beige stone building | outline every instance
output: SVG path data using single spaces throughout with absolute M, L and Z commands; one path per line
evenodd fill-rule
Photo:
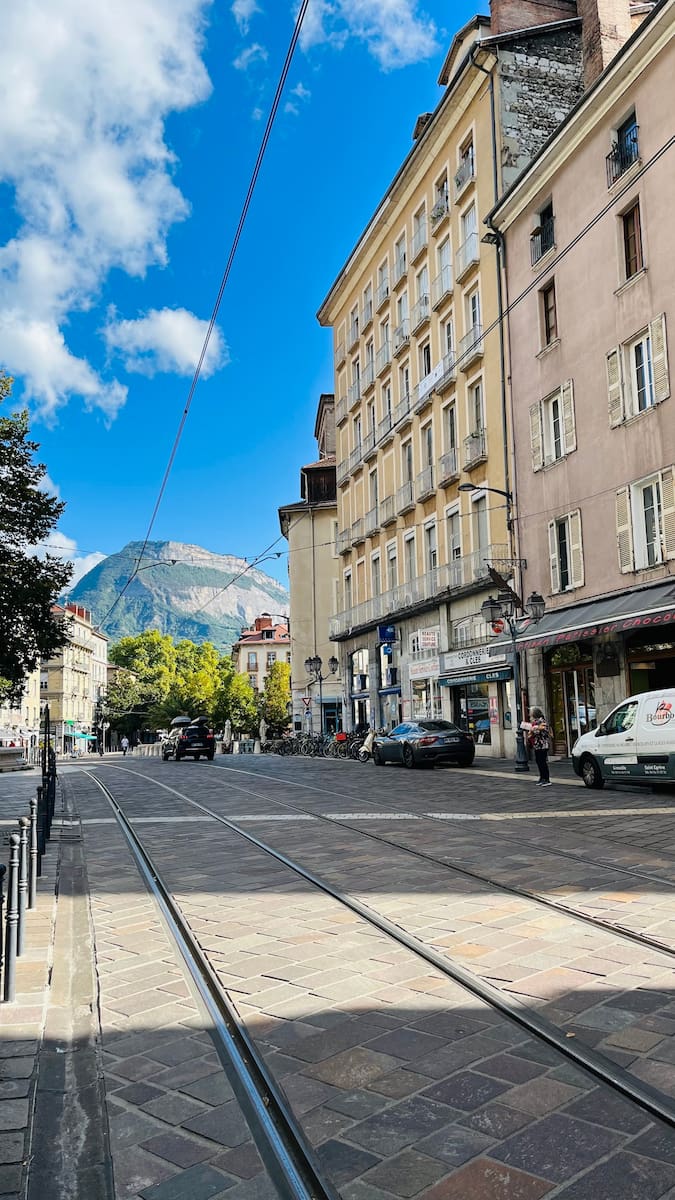
M 238 640 L 232 645 L 232 657 L 237 674 L 246 674 L 255 692 L 262 692 L 270 668 L 276 661 L 291 662 L 290 636 L 287 618 L 283 617 L 281 621 L 275 621 L 274 617 L 281 614 L 263 614 L 255 618 L 252 626 L 242 631 Z
M 58 753 L 68 753 L 75 750 L 86 751 L 90 740 L 95 736 L 95 713 L 98 702 L 105 696 L 107 677 L 107 653 L 108 639 L 93 626 L 90 611 L 74 602 L 55 609 L 67 624 L 69 632 L 68 641 L 59 654 L 42 665 L 40 684 L 41 699 L 49 704 L 51 726 L 55 732 L 55 742 Z
M 595 40 L 587 93 L 490 217 L 506 240 L 519 553 L 527 562 L 524 587 L 544 594 L 548 610 L 538 627 L 523 632 L 530 700 L 545 705 L 553 723 L 556 751 L 567 754 L 579 733 L 594 727 L 611 706 L 630 694 L 673 683 L 675 668 L 675 423 L 672 356 L 675 325 L 675 233 L 669 215 L 675 188 L 672 105 L 663 101 L 672 94 L 675 71 L 675 2 L 664 0 L 652 8 L 616 2 L 614 27 L 629 33 L 639 17 L 640 24 L 618 54 L 615 41 Z
M 512 749 L 513 674 L 506 649 L 491 657 L 491 634 L 479 615 L 494 572 L 518 587 L 522 585 L 512 526 L 509 409 L 507 398 L 508 349 L 500 320 L 504 299 L 495 247 L 483 243 L 483 217 L 578 100 L 582 90 L 582 23 L 575 3 L 493 0 L 490 19 L 476 16 L 455 36 L 438 80 L 443 92 L 436 110 L 417 119 L 412 148 L 320 308 L 319 321 L 333 330 L 336 391 L 339 584 L 331 635 L 341 657 L 347 726 L 365 721 L 389 727 L 406 717 L 444 715 L 475 731 L 495 755 Z
M 312 729 L 332 732 L 342 728 L 342 680 L 339 672 L 330 673 L 329 662 L 335 655 L 335 645 L 329 639 L 329 623 L 337 608 L 339 557 L 337 551 L 338 515 L 337 510 L 335 453 L 335 403 L 332 393 L 320 396 L 315 431 L 319 460 L 300 469 L 300 502 L 282 506 L 279 510 L 280 527 L 289 544 L 290 632 L 291 638 L 293 725 L 296 732 Z M 318 656 L 321 660 L 322 685 L 304 669 L 306 660 Z
M 39 738 L 40 708 L 41 699 L 40 690 L 41 673 L 39 667 L 26 677 L 24 693 L 19 704 L 15 706 L 4 705 L 0 707 L 0 744 L 7 747 L 12 743 L 23 748 L 27 757 L 31 758 L 38 744 Z

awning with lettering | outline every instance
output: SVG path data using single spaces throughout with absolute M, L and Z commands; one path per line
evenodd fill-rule
M 465 675 L 453 675 L 440 677 L 439 682 L 442 686 L 446 686 L 457 687 L 477 683 L 486 683 L 500 681 L 505 681 L 511 679 L 513 673 L 511 667 L 505 667 L 505 668 L 489 670 L 489 669 L 477 671 L 471 674 Z
M 517 636 L 517 644 L 524 649 L 543 647 L 573 642 L 595 636 L 627 633 L 655 628 L 675 622 L 675 584 L 672 579 L 653 586 L 567 608 L 562 608 L 546 613 L 538 623 L 529 623 Z M 507 637 L 496 638 L 491 650 L 491 654 L 503 654 L 504 646 L 511 640 Z

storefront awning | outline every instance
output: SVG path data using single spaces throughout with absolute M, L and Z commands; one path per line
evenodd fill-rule
M 464 675 L 440 676 L 439 683 L 443 686 L 459 687 L 470 684 L 500 681 L 505 681 L 511 679 L 513 674 L 511 666 L 503 668 L 496 668 L 492 670 L 486 669 L 474 672 L 470 674 Z
M 672 579 L 655 586 L 591 602 L 571 608 L 559 609 L 546 613 L 538 623 L 530 623 L 517 637 L 518 645 L 525 649 L 563 644 L 594 636 L 630 632 L 675 623 L 675 584 Z M 504 647 L 511 639 L 501 637 L 495 640 L 491 653 L 503 654 Z

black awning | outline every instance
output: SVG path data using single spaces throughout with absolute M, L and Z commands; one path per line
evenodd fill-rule
M 517 644 L 524 649 L 569 643 L 593 636 L 628 632 L 662 626 L 675 621 L 675 581 L 670 579 L 654 586 L 601 599 L 573 607 L 549 611 L 537 624 L 530 622 L 517 636 Z M 504 645 L 509 643 L 509 638 L 499 637 L 493 644 L 492 653 L 503 652 Z

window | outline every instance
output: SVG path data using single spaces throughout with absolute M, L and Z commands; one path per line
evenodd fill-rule
M 380 323 L 380 348 L 388 347 L 390 342 L 390 324 L 388 318 Z
M 383 419 L 387 417 L 391 417 L 392 409 L 392 392 L 391 383 L 386 383 L 382 389 L 382 407 Z
M 442 220 L 448 212 L 449 208 L 449 196 L 447 172 L 444 172 L 436 181 L 434 187 L 434 203 L 430 214 L 432 228 Z
M 350 571 L 344 575 L 344 605 L 345 609 L 350 609 L 352 606 L 352 576 Z
M 551 589 L 554 594 L 582 586 L 584 582 L 584 571 L 581 530 L 581 514 L 579 509 L 571 513 L 550 522 L 548 526 L 551 582 Z
M 661 402 L 670 396 L 667 351 L 665 315 L 663 314 L 650 322 L 647 328 L 629 342 L 610 351 L 606 357 L 610 427 L 614 427 Z
M 430 422 L 421 429 L 421 450 L 422 464 L 424 467 L 433 465 L 434 461 L 433 428 L 432 422 Z
M 637 714 L 638 701 L 631 701 L 621 706 L 612 713 L 603 723 L 604 733 L 608 735 L 624 733 L 633 728 Z
M 266 657 L 266 664 L 268 669 L 275 663 L 277 659 L 277 655 L 275 651 L 268 651 Z
M 459 161 L 459 166 L 455 176 L 455 185 L 456 193 L 459 194 L 464 187 L 475 175 L 475 162 L 473 141 L 472 138 L 466 141 L 460 150 Z
M 621 217 L 622 223 L 625 276 L 627 280 L 642 270 L 644 264 L 643 259 L 639 202 L 637 202 Z
M 461 520 L 459 511 L 455 510 L 447 514 L 446 523 L 447 555 L 449 563 L 458 560 L 461 556 Z
M 370 473 L 369 480 L 369 484 L 370 504 L 372 508 L 376 508 L 378 503 L 378 473 L 376 469 Z
M 481 319 L 480 296 L 477 288 L 466 297 L 466 315 L 467 331 L 472 335 L 474 339 L 480 337 L 481 329 Z
M 379 554 L 371 559 L 371 574 L 372 596 L 377 598 L 381 593 L 381 567 Z
M 550 346 L 558 337 L 557 315 L 555 285 L 553 280 L 540 292 L 541 300 L 542 321 L 544 340 L 544 346 Z
M 402 481 L 404 483 L 411 481 L 413 477 L 413 452 L 412 441 L 408 439 L 401 447 Z
M 456 407 L 453 402 L 443 410 L 443 422 L 445 438 L 445 452 L 457 449 L 457 430 Z
M 412 256 L 418 255 L 427 243 L 427 226 L 426 209 L 424 205 L 413 215 L 413 227 Z
M 451 358 L 454 356 L 454 331 L 453 320 L 450 319 L 444 323 L 442 334 L 445 353 Z
M 409 312 L 407 291 L 404 291 L 397 301 L 397 320 L 399 325 L 402 325 L 407 320 Z
M 415 538 L 414 534 L 406 538 L 404 542 L 404 553 L 406 581 L 413 581 L 417 576 Z
M 472 433 L 481 433 L 484 429 L 483 394 L 482 383 L 479 381 L 469 388 L 469 426 Z
M 425 527 L 425 549 L 426 571 L 429 572 L 435 570 L 438 564 L 437 537 L 437 528 L 435 522 Z
M 645 569 L 675 558 L 675 484 L 673 468 L 667 468 L 618 491 L 616 497 L 616 516 L 619 563 L 622 572 Z
M 367 407 L 367 428 L 369 434 L 374 433 L 376 424 L 375 417 L 375 406 L 374 401 L 370 401 Z
M 487 496 L 483 494 L 472 501 L 472 531 L 474 552 L 485 550 L 489 544 L 487 500 Z M 483 562 L 476 564 L 476 569 L 481 576 L 485 574 Z
M 372 320 L 373 314 L 373 306 L 372 285 L 370 282 L 364 290 L 363 297 L 362 322 L 362 328 L 366 328 Z
M 610 188 L 616 181 L 639 157 L 638 127 L 634 110 L 615 131 L 613 147 L 606 159 L 607 179 L 607 184 Z
M 360 414 L 354 418 L 352 427 L 353 435 L 353 450 L 359 450 L 362 443 L 362 420 Z
M 255 690 L 257 690 L 257 676 L 249 673 L 249 685 Z
M 533 470 L 538 471 L 543 467 L 559 460 L 576 449 L 576 436 L 573 381 L 569 379 L 555 392 L 530 407 L 530 427 L 532 462 Z
M 477 236 L 477 218 L 475 205 L 472 204 L 466 212 L 461 217 L 462 238 L 465 243 L 469 238 Z
M 552 200 L 549 200 L 544 207 L 539 210 L 536 223 L 530 238 L 531 260 L 533 266 L 547 253 L 555 247 L 555 226 Z
M 378 307 L 383 304 L 389 295 L 389 273 L 388 262 L 386 259 L 378 268 L 378 277 L 376 299 Z
M 405 363 L 399 370 L 399 396 L 400 400 L 404 400 L 409 395 L 410 389 L 410 373 L 409 364 Z
M 396 242 L 394 250 L 394 281 L 397 282 L 405 275 L 407 268 L 407 262 L 406 241 L 405 234 Z
M 397 548 L 396 543 L 392 543 L 387 548 L 387 585 L 389 590 L 394 589 L 398 584 L 398 571 Z
M 431 350 L 429 342 L 425 342 L 419 349 L 419 354 L 420 366 L 419 370 L 421 379 L 424 379 L 431 371 Z
M 358 307 L 354 307 L 351 312 L 350 316 L 349 333 L 349 343 L 351 347 L 359 339 L 359 318 Z
M 247 668 L 249 671 L 253 671 L 257 670 L 257 652 L 248 651 Z

